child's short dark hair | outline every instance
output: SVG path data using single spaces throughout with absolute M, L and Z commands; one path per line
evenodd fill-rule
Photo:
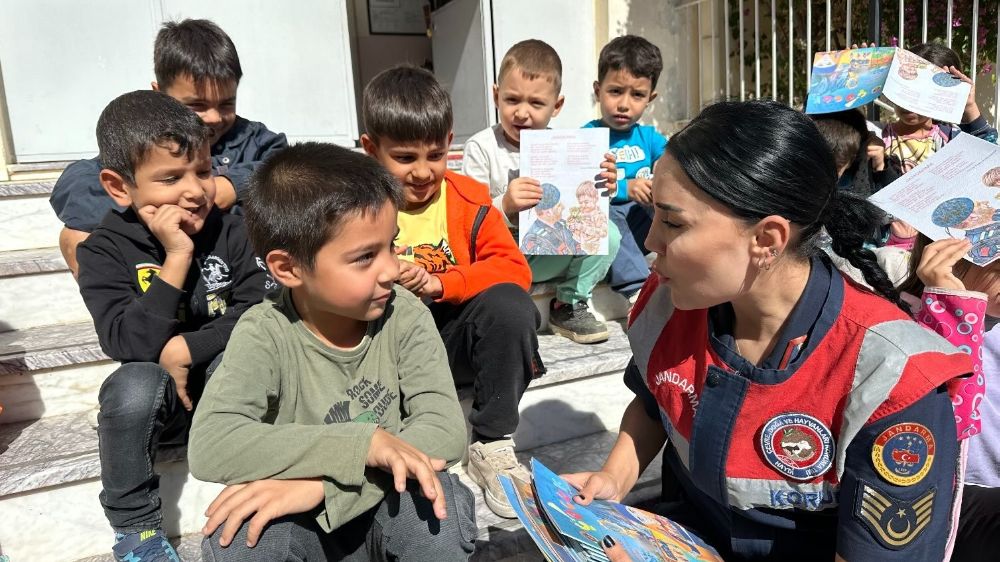
M 912 46 L 909 51 L 939 67 L 951 66 L 961 69 L 961 61 L 957 52 L 942 43 L 936 42 L 928 42 Z
M 150 90 L 140 90 L 121 95 L 110 102 L 99 117 L 96 132 L 102 167 L 118 173 L 129 185 L 135 185 L 135 171 L 141 164 L 154 146 L 170 149 L 173 155 L 187 154 L 188 159 L 208 141 L 211 131 L 194 112 L 176 100 L 165 94 Z
M 249 195 L 245 204 L 245 217 L 250 240 L 257 255 L 263 257 L 273 250 L 282 249 L 307 268 L 313 268 L 317 252 L 333 236 L 346 218 L 361 215 L 374 216 L 388 200 L 397 208 L 402 204 L 402 193 L 397 180 L 374 159 L 360 153 L 329 143 L 306 142 L 290 146 L 267 160 L 255 171 L 250 180 Z
M 237 51 L 230 37 L 212 21 L 201 19 L 186 19 L 180 22 L 165 22 L 157 34 L 154 44 L 154 73 L 160 88 L 168 88 L 177 77 L 190 76 L 197 85 L 206 80 L 217 82 L 234 81 L 238 84 L 242 76 L 242 71 Z
M 640 78 L 644 77 L 650 79 L 652 88 L 655 90 L 659 76 L 662 71 L 663 67 L 660 49 L 644 38 L 632 35 L 626 35 L 615 38 L 602 48 L 599 56 L 598 67 L 598 80 L 603 81 L 609 71 L 625 70 L 634 76 Z
M 399 142 L 417 142 L 436 143 L 447 139 L 452 129 L 453 117 L 450 97 L 430 72 L 413 66 L 401 65 L 384 71 L 375 76 L 364 88 L 362 107 L 362 118 L 368 135 L 376 141 L 386 138 Z
M 830 147 L 838 170 L 846 166 L 850 166 L 858 159 L 859 153 L 868 136 L 865 117 L 859 110 L 853 109 L 840 112 L 813 115 L 811 116 L 824 139 Z
M 517 43 L 508 50 L 502 59 L 497 76 L 497 84 L 501 83 L 512 70 L 517 69 L 529 80 L 544 78 L 555 85 L 557 93 L 561 90 L 561 79 L 562 67 L 561 60 L 554 48 L 543 41 L 535 39 L 529 39 Z

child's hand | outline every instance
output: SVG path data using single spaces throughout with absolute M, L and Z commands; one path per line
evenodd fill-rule
M 428 282 L 424 285 L 418 293 L 416 293 L 418 297 L 434 299 L 440 298 L 443 294 L 443 286 L 438 276 L 429 274 Z
M 420 266 L 408 261 L 400 260 L 400 272 L 396 282 L 418 296 L 421 291 L 431 278 L 430 274 Z
M 177 394 L 185 409 L 190 412 L 194 407 L 187 391 L 188 374 L 192 361 L 189 348 L 181 335 L 175 335 L 165 345 L 160 355 L 159 364 L 169 373 L 175 384 Z
M 538 204 L 542 196 L 542 189 L 539 181 L 532 178 L 524 177 L 519 177 L 510 182 L 502 199 L 503 212 L 509 217 L 514 217 L 520 212 L 533 207 Z
M 270 521 L 287 515 L 307 512 L 321 504 L 325 498 L 322 480 L 318 478 L 294 480 L 262 480 L 244 484 L 231 485 L 226 487 L 209 506 L 205 514 L 209 518 L 202 530 L 203 535 L 208 536 L 215 532 L 218 527 L 225 524 L 219 540 L 220 547 L 228 547 L 242 525 L 252 515 L 249 524 L 247 536 L 247 547 L 255 547 L 264 528 Z
M 139 215 L 143 217 L 147 226 L 156 238 L 163 246 L 167 254 L 173 254 L 192 255 L 194 250 L 194 243 L 188 235 L 181 228 L 194 222 L 195 218 L 192 213 L 176 205 L 163 205 L 157 208 L 150 204 L 138 210 Z
M 569 483 L 579 490 L 578 494 L 574 496 L 574 502 L 583 505 L 588 505 L 595 499 L 609 499 L 615 501 L 621 501 L 622 497 L 619 484 L 609 473 L 601 471 L 599 472 L 585 472 L 560 475 Z
M 446 519 L 447 515 L 445 496 L 436 472 L 443 470 L 446 464 L 443 459 L 433 459 L 408 443 L 381 428 L 377 428 L 373 436 L 366 460 L 366 466 L 376 467 L 392 474 L 395 490 L 401 494 L 406 490 L 406 479 L 414 479 L 418 481 L 423 495 L 432 502 L 435 515 L 440 520 Z
M 976 93 L 975 82 L 956 67 L 950 66 L 942 68 L 956 78 L 972 86 L 967 99 L 962 119 L 962 123 L 970 123 L 980 117 L 981 113 L 976 102 Z
M 615 196 L 617 192 L 618 172 L 616 164 L 616 155 L 612 152 L 607 152 L 600 166 L 602 170 L 598 177 L 599 180 L 603 181 L 607 193 L 607 197 L 611 198 Z
M 867 142 L 867 151 L 868 157 L 874 171 L 879 172 L 883 171 L 885 168 L 885 145 L 881 138 L 873 133 L 870 133 Z
M 629 199 L 638 203 L 648 206 L 652 206 L 652 179 L 635 178 L 627 181 L 627 193 Z
M 971 248 L 971 241 L 964 239 L 944 239 L 931 243 L 924 248 L 916 273 L 919 279 L 924 283 L 925 287 L 936 287 L 955 290 L 965 290 L 966 288 L 963 282 L 954 275 L 953 268 L 966 254 Z

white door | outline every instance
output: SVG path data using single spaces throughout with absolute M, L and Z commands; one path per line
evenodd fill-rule
M 493 59 L 490 14 L 490 0 L 453 0 L 432 14 L 432 52 L 435 75 L 451 95 L 454 117 L 454 144 L 462 144 L 472 135 L 496 122 L 491 96 L 488 89 L 493 83 Z
M 295 2 L 275 2 L 264 0 L 102 0 L 97 8 L 93 3 L 64 0 L 4 0 L 0 28 L 0 65 L 16 161 L 20 163 L 74 159 L 93 156 L 97 151 L 94 129 L 99 113 L 111 99 L 127 91 L 148 88 L 152 79 L 152 43 L 162 20 L 207 17 L 220 25 L 235 41 L 245 74 L 238 91 L 238 114 L 266 124 L 272 130 L 286 133 L 291 141 L 320 140 L 353 146 L 357 135 L 354 86 L 348 35 L 346 3 L 342 0 L 299 0 Z

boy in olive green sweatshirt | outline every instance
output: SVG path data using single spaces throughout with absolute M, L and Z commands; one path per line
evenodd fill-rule
M 396 180 L 372 159 L 334 145 L 307 143 L 290 147 L 267 162 L 253 175 L 245 215 L 254 249 L 283 288 L 278 296 L 247 311 L 233 332 L 223 360 L 208 383 L 193 424 L 189 452 L 190 469 L 197 478 L 229 484 L 209 507 L 203 549 L 205 560 L 221 561 L 359 559 L 468 560 L 476 531 L 473 494 L 443 468 L 461 458 L 466 441 L 465 426 L 443 346 L 430 313 L 409 291 L 395 289 L 399 267 L 393 243 L 401 194 Z

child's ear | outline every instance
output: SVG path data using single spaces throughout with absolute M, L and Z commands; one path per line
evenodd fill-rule
M 128 190 L 128 186 L 124 178 L 116 172 L 109 169 L 102 169 L 99 174 L 99 181 L 106 192 L 120 207 L 129 207 L 132 201 Z
M 449 151 L 450 149 L 453 141 L 454 135 L 453 136 L 453 131 L 450 131 L 447 138 L 446 147 Z
M 302 269 L 292 257 L 284 250 L 271 250 L 265 258 L 265 262 L 271 275 L 277 282 L 286 287 L 292 288 L 302 285 L 302 280 L 301 275 Z
M 560 112 L 563 106 L 565 101 L 565 97 L 560 94 L 555 104 L 555 108 L 553 112 L 552 117 L 557 117 Z
M 152 90 L 158 92 L 160 91 L 159 83 L 154 80 L 150 84 Z
M 377 145 L 374 140 L 367 133 L 363 133 L 360 138 L 362 146 L 364 150 L 368 155 L 373 157 L 377 157 Z
M 593 92 L 595 96 L 599 98 L 600 86 L 600 82 L 596 80 L 593 83 Z
M 658 94 L 658 93 L 654 91 L 650 93 L 649 100 L 647 103 L 651 103 L 657 98 Z
M 492 88 L 492 92 L 493 100 L 495 107 L 499 108 L 499 88 L 498 84 L 494 84 Z

